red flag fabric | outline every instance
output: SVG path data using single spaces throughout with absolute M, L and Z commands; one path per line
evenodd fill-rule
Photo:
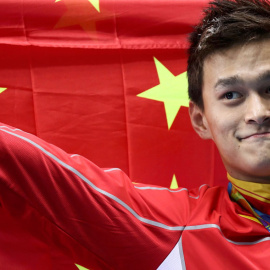
M 102 167 L 118 167 L 125 171 L 133 181 L 154 184 L 170 187 L 174 175 L 179 186 L 191 188 L 206 183 L 211 185 L 224 184 L 225 172 L 216 149 L 210 141 L 202 141 L 194 132 L 190 124 L 187 107 L 177 104 L 174 113 L 164 109 L 171 106 L 168 102 L 157 101 L 153 95 L 147 98 L 137 96 L 150 89 L 161 86 L 166 99 L 166 93 L 174 82 L 181 93 L 186 91 L 185 83 L 187 36 L 200 17 L 207 1 L 142 1 L 70 0 L 44 0 L 40 1 L 28 0 L 23 3 L 14 0 L 1 2 L 0 50 L 0 88 L 7 89 L 0 94 L 0 121 L 20 128 L 36 135 L 58 146 L 71 153 L 83 155 Z M 157 63 L 171 75 L 173 79 L 166 79 L 160 82 L 162 74 L 158 74 Z M 166 117 L 171 117 L 170 126 Z M 182 74 L 182 81 L 177 78 Z
M 211 185 L 226 185 L 226 173 L 214 144 L 210 141 L 203 141 L 196 135 L 191 126 L 188 114 L 187 101 L 186 66 L 187 56 L 186 52 L 188 35 L 202 14 L 202 9 L 208 4 L 207 0 L 190 1 L 186 0 L 156 1 L 152 0 L 138 1 L 82 0 L 1 0 L 0 13 L 0 121 L 24 130 L 62 148 L 69 153 L 79 154 L 91 160 L 101 167 L 120 168 L 130 177 L 132 181 L 169 187 L 180 186 L 190 188 L 197 187 L 205 183 Z M 1 243 L 9 244 L 2 257 L 8 261 L 13 257 L 20 258 L 20 252 L 26 243 L 17 244 L 18 238 L 29 239 L 25 252 L 30 254 L 33 247 L 40 246 L 37 263 L 26 269 L 43 269 L 36 265 L 43 260 L 44 269 L 50 269 L 46 254 L 53 253 L 60 261 L 65 253 L 61 250 L 56 250 L 37 240 L 29 231 L 17 228 L 17 235 L 13 242 L 6 238 L 7 230 L 18 225 L 11 217 L 6 216 L 0 224 Z M 77 269 L 73 262 L 66 269 Z M 18 269 L 11 265 L 9 269 Z

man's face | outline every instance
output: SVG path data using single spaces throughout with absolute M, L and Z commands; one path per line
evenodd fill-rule
M 247 181 L 266 182 L 270 182 L 270 40 L 266 40 L 255 43 L 251 43 L 247 45 L 237 46 L 230 49 L 215 53 L 204 61 L 203 93 L 204 111 L 201 111 L 203 124 L 205 129 L 203 138 L 212 138 L 218 148 L 228 173 L 233 177 Z

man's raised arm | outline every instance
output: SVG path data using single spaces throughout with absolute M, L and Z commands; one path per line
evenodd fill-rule
M 166 188 L 148 187 L 139 184 L 134 185 L 124 173 L 118 169 L 102 170 L 88 160 L 78 155 L 69 155 L 62 150 L 32 135 L 11 127 L 1 124 L 0 131 L 0 192 L 1 206 L 18 219 L 36 223 L 55 245 L 60 245 L 67 254 L 84 263 L 85 267 L 97 269 L 157 269 L 162 262 L 178 242 L 182 231 L 186 223 L 190 209 L 188 193 L 185 189 L 178 192 L 172 192 Z

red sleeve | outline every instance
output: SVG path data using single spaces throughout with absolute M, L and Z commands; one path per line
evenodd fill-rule
M 62 246 L 65 251 L 76 260 L 82 260 L 85 267 L 97 269 L 157 269 L 178 241 L 192 209 L 197 202 L 186 189 L 171 190 L 157 187 L 133 184 L 127 176 L 119 169 L 102 170 L 88 160 L 78 155 L 70 155 L 58 148 L 32 135 L 2 124 L 0 128 L 0 188 L 0 195 L 2 207 L 23 219 L 27 219 L 41 227 L 56 245 Z M 16 200 L 10 200 L 7 194 L 7 189 L 18 197 L 19 206 L 15 205 Z M 19 215 L 17 209 L 21 209 Z

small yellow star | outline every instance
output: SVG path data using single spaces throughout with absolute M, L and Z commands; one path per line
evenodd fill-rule
M 8 88 L 4 88 L 0 87 L 0 94 L 6 90 Z
M 165 111 L 167 120 L 168 130 L 171 127 L 181 106 L 189 107 L 188 86 L 187 76 L 185 72 L 179 75 L 175 76 L 160 62 L 155 58 L 154 59 L 155 63 L 160 83 L 160 84 L 137 95 L 137 96 L 162 102 L 164 103 Z
M 78 268 L 80 270 L 90 270 L 86 268 L 77 264 L 75 264 Z
M 100 0 L 89 0 L 89 1 L 95 8 L 98 12 L 100 12 L 99 1 Z
M 66 7 L 66 11 L 56 24 L 55 27 L 56 29 L 78 25 L 86 32 L 91 33 L 91 37 L 95 39 L 96 31 L 96 21 L 104 19 L 105 14 L 102 16 L 100 16 L 99 0 L 60 0 L 64 3 Z M 57 3 L 59 0 L 56 0 Z
M 88 0 L 94 7 L 98 12 L 100 12 L 99 1 L 100 0 Z M 55 0 L 55 3 L 58 2 L 62 1 L 60 0 Z
M 177 189 L 179 187 L 177 182 L 176 177 L 174 174 L 172 180 L 170 187 L 170 189 Z

